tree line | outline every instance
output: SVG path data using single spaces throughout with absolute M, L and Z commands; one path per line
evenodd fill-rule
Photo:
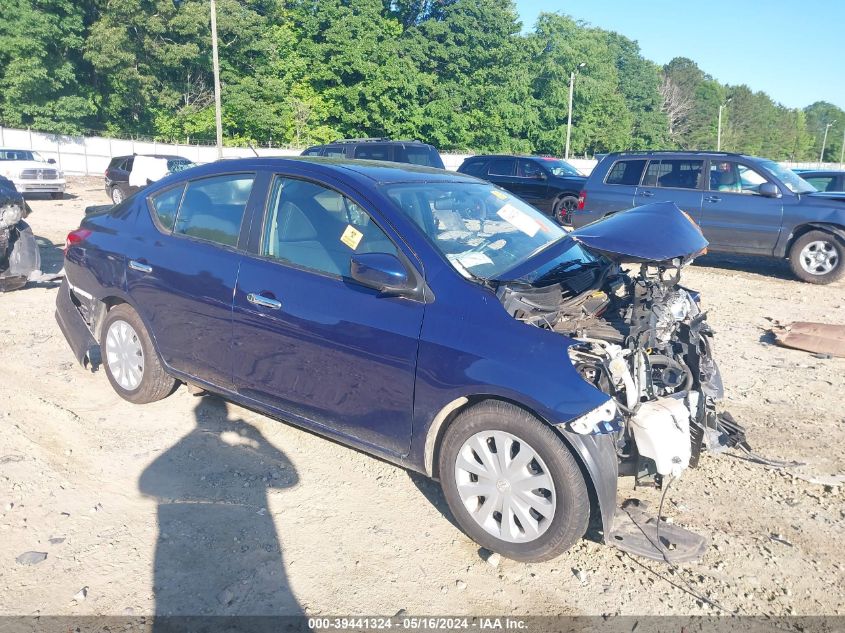
M 818 160 L 824 128 L 831 121 L 824 159 L 839 161 L 845 112 L 823 101 L 800 110 L 787 108 L 744 85 L 726 86 L 704 72 L 691 60 L 679 57 L 662 67 L 644 58 L 636 41 L 556 13 L 542 13 L 531 30 L 524 30 L 511 0 L 217 0 L 225 142 L 302 146 L 343 137 L 417 138 L 444 150 L 518 152 L 562 155 L 565 146 L 570 72 L 576 70 L 571 148 L 576 156 L 625 149 L 674 148 L 715 149 L 719 106 L 723 104 L 722 148 L 780 159 Z M 161 141 L 213 139 L 214 113 L 208 0 L 4 0 L 0 5 L 0 125 L 32 128 L 59 134 L 101 133 L 150 137 Z

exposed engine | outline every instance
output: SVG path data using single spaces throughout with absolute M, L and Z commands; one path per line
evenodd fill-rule
M 702 447 L 717 450 L 744 440 L 740 429 L 727 431 L 717 418 L 715 402 L 722 398 L 722 384 L 718 368 L 712 357 L 712 332 L 694 294 L 678 284 L 681 269 L 687 262 L 677 258 L 667 263 L 642 263 L 636 273 L 625 272 L 618 265 L 604 261 L 547 278 L 542 286 L 519 283 L 504 283 L 496 291 L 506 310 L 516 319 L 569 336 L 577 342 L 569 348 L 570 360 L 583 378 L 611 397 L 616 409 L 611 415 L 581 419 L 570 424 L 571 430 L 581 433 L 616 432 L 620 460 L 635 467 L 638 476 L 663 475 L 678 476 L 688 465 L 696 466 Z

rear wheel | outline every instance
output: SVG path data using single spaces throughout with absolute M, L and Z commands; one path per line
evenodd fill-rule
M 590 508 L 586 484 L 576 460 L 563 441 L 552 429 L 524 410 L 508 403 L 489 401 L 475 406 L 463 413 L 449 426 L 442 441 L 438 463 L 441 484 L 450 509 L 465 532 L 480 545 L 516 560 L 534 562 L 553 558 L 574 545 L 586 531 Z
M 826 284 L 831 283 L 841 278 L 845 272 L 843 261 L 845 261 L 845 244 L 832 234 L 822 231 L 809 231 L 797 239 L 790 248 L 789 259 L 792 270 L 797 277 L 804 281 L 817 284 Z
M 117 185 L 112 188 L 111 193 L 111 199 L 115 205 L 119 204 L 126 198 L 125 193 L 120 185 Z
M 166 373 L 154 348 L 150 338 L 138 314 L 129 305 L 121 304 L 110 310 L 104 322 L 101 344 L 102 354 L 107 377 L 113 388 L 122 398 L 137 404 L 149 403 L 162 399 L 171 393 L 177 382 Z
M 565 194 L 557 199 L 554 204 L 553 211 L 554 218 L 559 224 L 566 225 L 570 225 L 572 220 L 572 213 L 577 209 L 578 197 L 571 194 Z

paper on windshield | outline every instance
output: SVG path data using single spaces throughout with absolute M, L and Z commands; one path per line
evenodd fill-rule
M 522 232 L 530 237 L 534 237 L 541 227 L 539 223 L 527 214 L 510 204 L 505 204 L 497 211 L 497 215 Z
M 492 260 L 485 254 L 480 252 L 468 252 L 454 255 L 451 254 L 446 256 L 453 261 L 457 261 L 460 265 L 466 268 L 487 264 L 493 264 Z

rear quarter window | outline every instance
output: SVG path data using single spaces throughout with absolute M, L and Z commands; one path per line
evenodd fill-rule
M 605 184 L 614 185 L 624 185 L 635 186 L 639 184 L 644 169 L 647 162 L 644 158 L 636 160 L 624 160 L 618 161 L 612 166 L 605 179 Z
M 156 194 L 151 199 L 151 206 L 158 222 L 161 226 L 169 231 L 172 231 L 181 199 L 185 188 L 185 184 L 171 188 Z

